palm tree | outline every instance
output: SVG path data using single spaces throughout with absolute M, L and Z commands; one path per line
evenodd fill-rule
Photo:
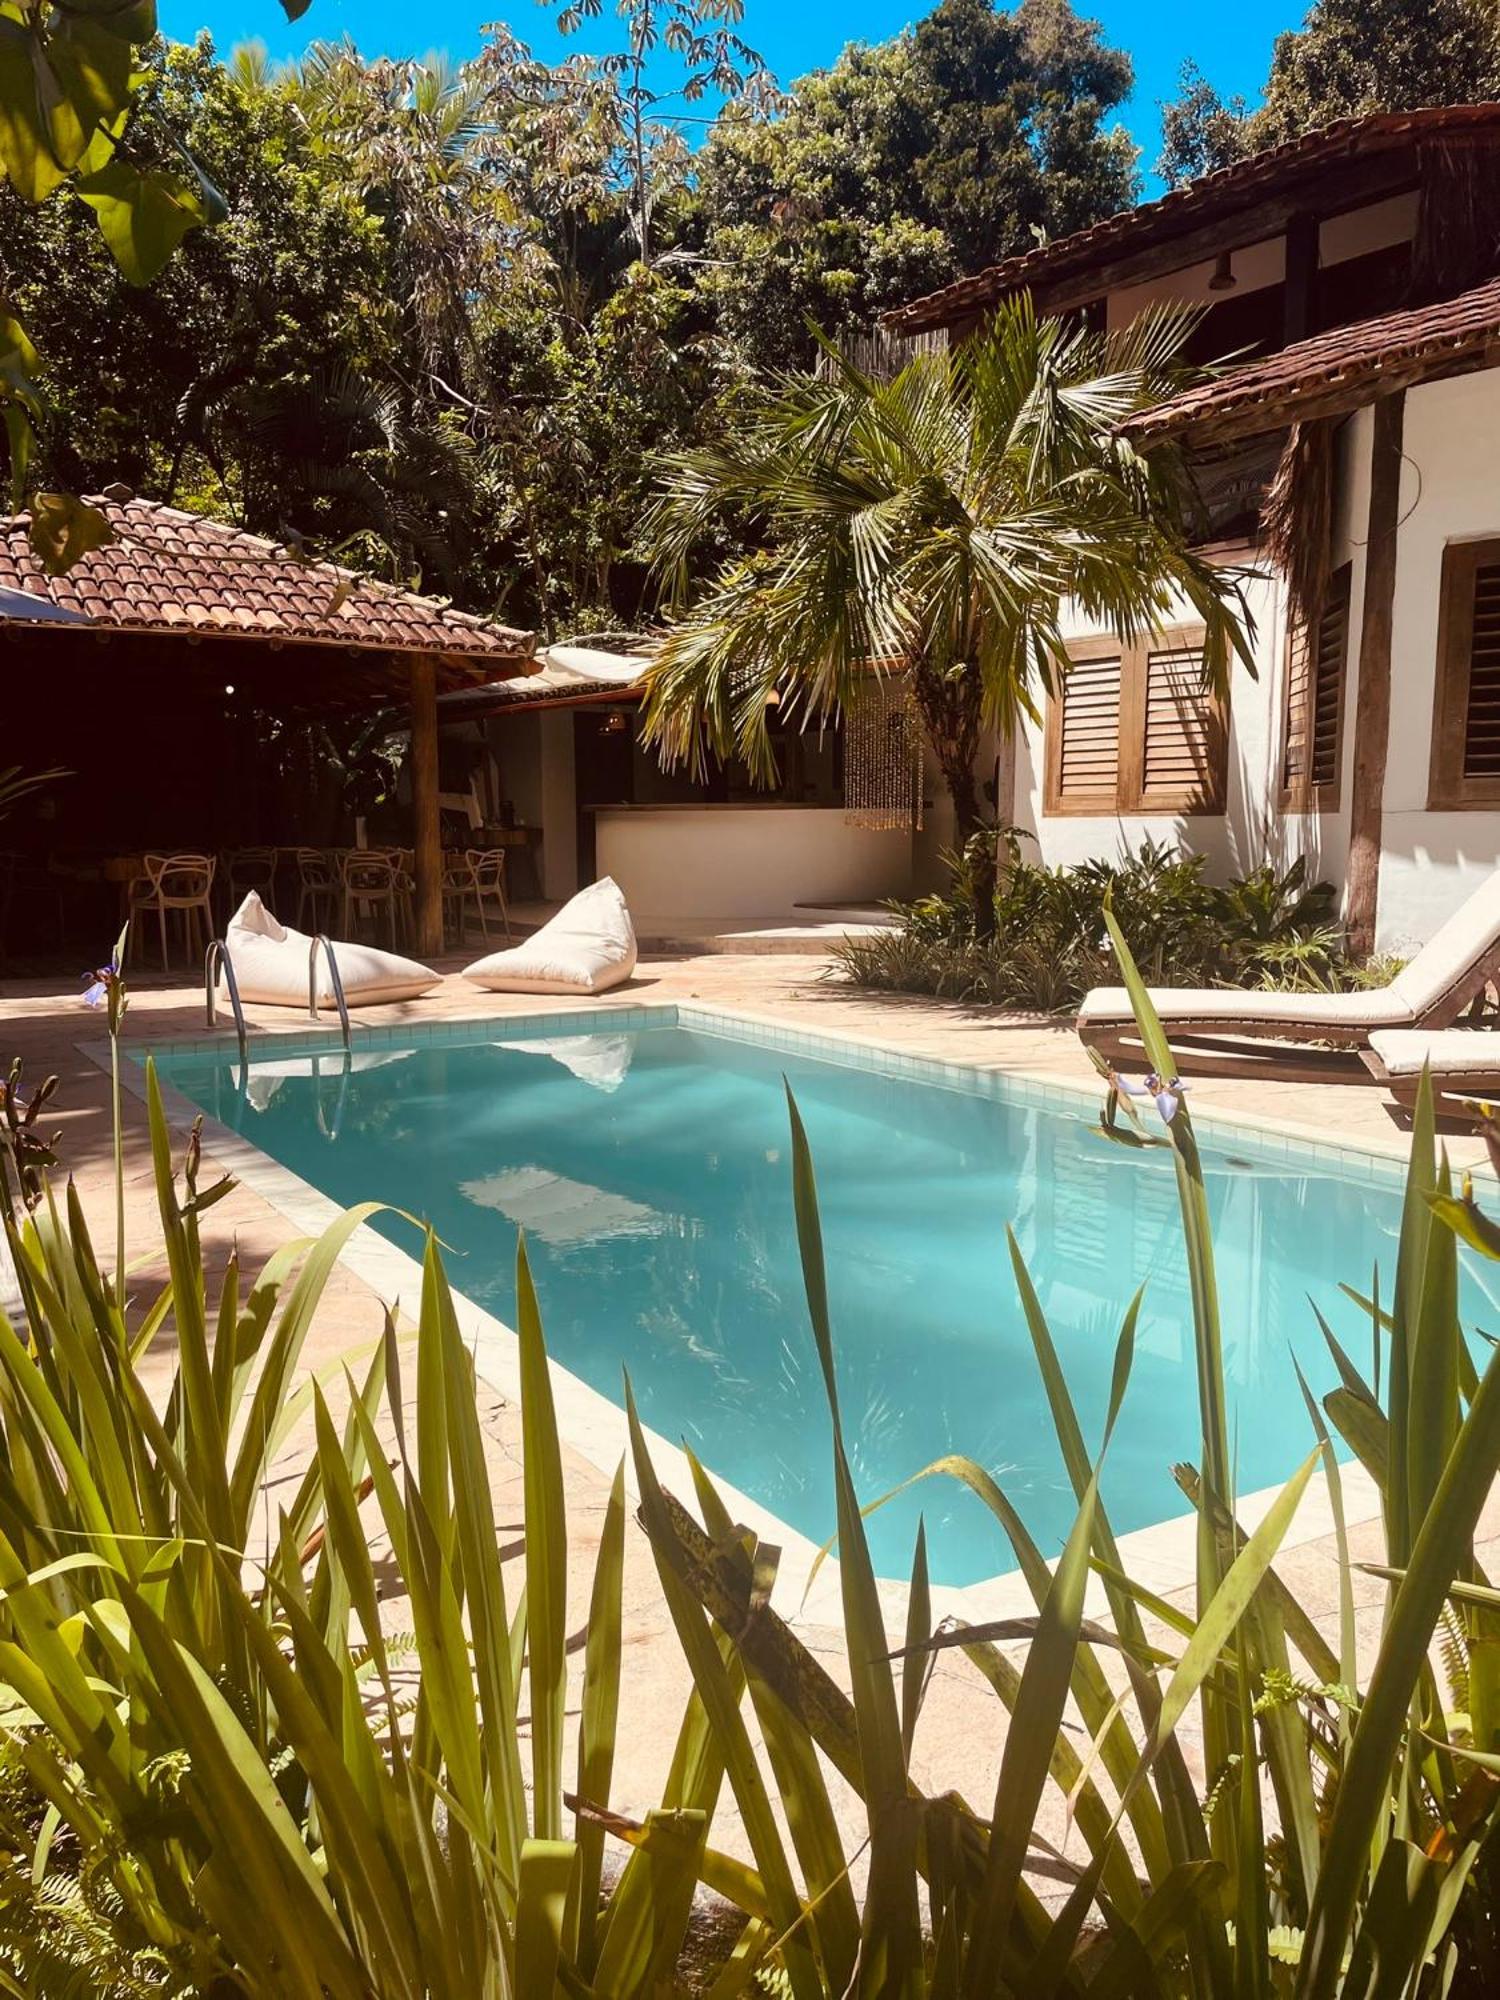
M 1139 451 L 1119 434 L 1124 419 L 1184 385 L 1183 348 L 1199 314 L 1181 305 L 1151 308 L 1125 330 L 1105 335 L 1037 312 L 1025 295 L 1002 304 L 988 329 L 955 350 L 920 353 L 889 381 L 876 380 L 827 348 L 828 374 L 792 376 L 767 392 L 725 444 L 668 458 L 644 533 L 675 608 L 687 599 L 692 558 L 711 537 L 737 532 L 752 551 L 724 559 L 662 646 L 648 677 L 644 732 L 667 764 L 702 768 L 708 755 L 740 757 L 761 782 L 775 781 L 770 707 L 817 725 L 851 704 L 875 671 L 898 662 L 910 671 L 915 702 L 953 800 L 961 846 L 984 822 L 974 765 L 983 729 L 1009 733 L 1068 673 L 1062 618 L 1067 601 L 1127 643 L 1156 629 L 1186 601 L 1205 630 L 1205 674 L 1222 683 L 1234 652 L 1249 661 L 1249 621 L 1238 574 L 1194 553 L 1187 539 L 1190 492 L 1176 450 Z

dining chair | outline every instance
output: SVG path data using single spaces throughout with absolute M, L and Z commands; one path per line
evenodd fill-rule
M 512 936 L 505 889 L 506 851 L 498 849 L 468 850 L 467 858 L 470 863 L 474 894 L 483 936 L 488 940 L 489 928 L 486 918 L 486 900 L 497 905 L 506 943 L 510 944 Z
M 442 856 L 441 888 L 444 916 L 444 931 L 461 947 L 466 936 L 466 905 L 473 892 L 473 879 L 469 853 L 461 850 L 445 849 Z
M 298 894 L 295 928 L 302 932 L 308 929 L 307 916 L 311 915 L 313 928 L 318 929 L 332 921 L 339 894 L 339 880 L 335 858 L 324 850 L 303 846 L 296 851 Z
M 163 969 L 170 967 L 168 920 L 170 912 L 181 913 L 185 947 L 190 954 L 203 955 L 214 932 L 212 896 L 217 864 L 215 856 L 191 853 L 147 854 L 142 859 L 143 872 L 130 883 L 127 908 L 132 918 L 156 911 Z
M 446 852 L 444 856 L 443 891 L 445 910 L 453 909 L 453 928 L 460 945 L 467 935 L 468 904 L 473 903 L 483 937 L 488 940 L 490 933 L 486 903 L 497 904 L 507 944 L 512 940 L 504 884 L 505 855 L 503 850 L 468 850 Z
M 388 850 L 344 850 L 340 858 L 340 885 L 342 896 L 342 933 L 350 937 L 356 915 L 374 924 L 383 909 L 392 948 L 396 946 L 401 888 L 400 872 Z
M 230 850 L 221 859 L 223 872 L 222 879 L 226 887 L 230 914 L 237 908 L 245 896 L 252 892 L 258 893 L 268 905 L 273 901 L 280 850 L 270 845 L 251 845 Z

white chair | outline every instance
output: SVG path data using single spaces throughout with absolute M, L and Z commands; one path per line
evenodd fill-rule
M 207 854 L 183 853 L 168 855 L 147 853 L 143 858 L 143 873 L 129 884 L 128 908 L 131 919 L 156 911 L 163 969 L 169 966 L 168 914 L 180 913 L 185 945 L 190 958 L 204 954 L 214 930 L 212 895 L 217 859 Z

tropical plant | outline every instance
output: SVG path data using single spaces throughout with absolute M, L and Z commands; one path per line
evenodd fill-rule
M 1458 1993 L 1471 1881 L 1500 1804 L 1492 1645 L 1499 1595 L 1477 1578 L 1473 1535 L 1500 1462 L 1500 1354 L 1476 1372 L 1456 1314 L 1458 1237 L 1500 1255 L 1500 1230 L 1449 1183 L 1435 1153 L 1430 1092 L 1421 1093 L 1392 1303 L 1368 1302 L 1376 1351 L 1387 1355 L 1385 1406 L 1324 1327 L 1343 1382 L 1322 1408 L 1306 1394 L 1313 1450 L 1248 1535 L 1237 1527 L 1221 1330 L 1202 1164 L 1171 1054 L 1122 934 L 1111 918 L 1111 932 L 1155 1078 L 1128 1091 L 1112 1073 L 1101 1133 L 1124 1144 L 1168 1150 L 1176 1174 L 1192 1293 L 1202 1429 L 1200 1462 L 1178 1472 L 1198 1519 L 1198 1608 L 1194 1617 L 1129 1581 L 1099 1487 L 1129 1373 L 1141 1295 L 1124 1312 L 1102 1437 L 1090 1454 L 1036 1289 L 1012 1238 L 1014 1275 L 1079 1511 L 1059 1562 L 1050 1569 L 1000 1484 L 977 1464 L 951 1455 L 915 1476 L 956 1478 L 986 1503 L 1011 1543 L 1036 1603 L 1035 1617 L 933 1627 L 925 1540 L 919 1528 L 901 1643 L 892 1645 L 862 1523 L 869 1507 L 849 1478 L 810 1151 L 792 1106 L 794 1184 L 808 1304 L 832 1421 L 850 1700 L 764 1602 L 773 1553 L 733 1522 L 705 1474 L 694 1472 L 707 1533 L 657 1484 L 637 1426 L 633 1431 L 643 1519 L 704 1704 L 721 1706 L 725 1668 L 744 1671 L 768 1750 L 769 1785 L 743 1743 L 730 1766 L 741 1802 L 776 1786 L 810 1890 L 806 1912 L 789 1928 L 770 1910 L 751 1924 L 717 1993 L 733 1994 L 775 1960 L 792 1991 L 820 1995 L 1170 1995 L 1192 2000 L 1284 1993 L 1303 2000 Z M 933 1652 L 958 1647 L 992 1686 L 1009 1718 L 993 1807 L 923 1795 L 911 1782 L 911 1753 Z M 1362 1672 L 1339 1470 L 1328 1417 L 1380 1483 L 1386 1506 L 1388 1599 L 1381 1634 Z M 1326 1642 L 1273 1560 L 1316 1467 L 1326 1478 L 1343 1578 L 1337 1647 Z M 818 1755 L 865 1800 L 870 1887 L 856 1910 Z M 1074 1864 L 1038 1839 L 1035 1816 L 1050 1785 L 1065 1797 L 1087 1857 Z M 1196 1705 L 1206 1764 L 1206 1790 L 1193 1781 L 1178 1731 Z M 1108 1597 L 1109 1629 L 1083 1617 L 1090 1570 Z M 1060 1910 L 1045 1908 L 1032 1887 L 1037 1876 L 1059 1878 L 1069 1890 Z M 1149 1131 L 1134 1107 L 1154 1093 L 1164 1122 Z M 1473 1992 L 1491 1990 L 1494 1967 L 1469 1961 Z M 1455 1665 L 1446 1705 L 1434 1653 L 1441 1647 Z
M 1281 872 L 1266 863 L 1220 887 L 1204 880 L 1205 859 L 1149 839 L 1119 862 L 1092 861 L 1070 868 L 1047 868 L 1022 858 L 1019 845 L 1025 830 L 1001 829 L 1010 856 L 995 892 L 990 935 L 976 920 L 976 900 L 986 887 L 980 841 L 952 859 L 953 884 L 946 892 L 892 907 L 896 926 L 844 940 L 833 955 L 844 976 L 867 989 L 932 992 L 948 998 L 1053 1012 L 1073 1010 L 1089 987 L 1117 979 L 1105 914 L 1110 907 L 1133 940 L 1146 976 L 1158 984 L 1232 984 L 1335 988 L 1365 982 L 1363 971 L 1348 960 L 1334 920 L 1334 890 L 1326 882 L 1309 885 L 1301 858 Z
M 989 328 L 952 351 L 920 353 L 890 381 L 878 381 L 831 353 L 831 378 L 797 376 L 759 397 L 726 444 L 669 457 L 644 537 L 683 613 L 646 677 L 645 734 L 669 763 L 701 765 L 707 753 L 742 759 L 760 782 L 775 775 L 770 705 L 814 723 L 856 702 L 870 674 L 904 667 L 966 842 L 983 819 L 975 766 L 982 728 L 1009 732 L 1069 670 L 1062 618 L 1070 599 L 1091 623 L 1129 639 L 1159 626 L 1174 602 L 1187 601 L 1205 628 L 1205 674 L 1222 681 L 1234 653 L 1247 654 L 1247 616 L 1237 573 L 1208 562 L 1188 547 L 1181 464 L 1172 450 L 1142 455 L 1117 435 L 1121 419 L 1182 381 L 1184 345 L 1198 314 L 1178 305 L 1150 308 L 1127 329 L 1104 335 L 1054 317 L 1041 319 L 1025 295 L 1002 302 Z M 755 552 L 723 564 L 703 592 L 689 599 L 692 554 L 727 515 L 745 526 Z
M 234 1253 L 217 1288 L 205 1273 L 199 1219 L 229 1184 L 199 1188 L 197 1135 L 177 1176 L 154 1074 L 148 1076 L 152 1158 L 169 1275 L 132 1325 L 94 1253 L 78 1197 L 47 1194 L 27 1221 L 6 1226 L 25 1314 L 24 1333 L 0 1318 L 0 1576 L 0 1676 L 5 1737 L 46 1809 L 15 1814 L 30 1894 L 0 1927 L 0 1955 L 80 1947 L 76 1926 L 59 1942 L 57 1905 L 106 1912 L 101 1954 L 149 1952 L 158 1991 L 303 1996 L 309 1999 L 552 1993 L 560 1951 L 601 1993 L 650 1994 L 677 1952 L 699 1875 L 715 1876 L 702 1813 L 673 1801 L 640 1826 L 611 1819 L 608 1798 L 618 1713 L 624 1489 L 617 1477 L 604 1522 L 590 1608 L 575 1805 L 565 1804 L 566 1558 L 561 1462 L 546 1361 L 523 1252 L 519 1271 L 526 1512 L 525 1593 L 509 1607 L 469 1361 L 434 1246 L 429 1243 L 415 1343 L 415 1429 L 402 1392 L 404 1338 L 391 1318 L 358 1380 L 343 1369 L 348 1411 L 335 1422 L 327 1379 L 300 1372 L 300 1356 L 335 1258 L 370 1208 L 352 1210 L 318 1240 L 289 1242 L 248 1282 Z M 411 1633 L 390 1632 L 360 1507 L 372 1497 L 410 1606 Z M 304 1471 L 273 1519 L 266 1516 L 266 1475 L 294 1435 L 312 1433 Z M 176 1338 L 179 1362 L 164 1403 L 150 1394 L 139 1370 L 143 1355 L 162 1334 Z M 632 1854 L 606 1907 L 598 1896 L 607 1827 Z M 531 1721 L 528 1771 L 517 1717 L 523 1687 Z M 691 1715 L 684 1740 L 709 1755 Z
M 765 113 L 780 102 L 775 80 L 759 54 L 736 32 L 743 15 L 743 0 L 616 0 L 615 12 L 625 25 L 625 48 L 595 59 L 597 73 L 612 80 L 618 92 L 618 131 L 638 257 L 648 268 L 653 260 L 652 213 L 662 192 L 684 184 L 692 153 L 679 128 L 684 124 L 713 122 L 666 108 L 677 100 L 693 107 L 710 95 Z M 603 0 L 568 0 L 557 17 L 561 32 L 569 35 L 604 13 Z M 672 89 L 660 88 L 659 67 L 663 52 L 675 58 L 681 72 Z

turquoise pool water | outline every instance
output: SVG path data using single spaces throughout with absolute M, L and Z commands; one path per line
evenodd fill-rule
M 828 1422 L 802 1295 L 793 1222 L 783 1074 L 798 1097 L 817 1165 L 846 1429 L 860 1490 L 871 1499 L 945 1452 L 966 1452 L 995 1473 L 1046 1552 L 1059 1548 L 1073 1514 L 1005 1250 L 1007 1223 L 1023 1244 L 1091 1444 L 1098 1439 L 1119 1317 L 1137 1284 L 1148 1285 L 1132 1381 L 1103 1486 L 1118 1532 L 1183 1511 L 1170 1464 L 1198 1456 L 1197 1403 L 1184 1266 L 1170 1161 L 1102 1140 L 1086 1101 L 1038 1106 L 798 1055 L 685 1025 L 538 1036 L 488 1023 L 466 1040 L 328 1054 L 256 1062 L 245 1094 L 224 1054 L 167 1054 L 160 1067 L 190 1097 L 338 1202 L 380 1198 L 428 1218 L 448 1244 L 454 1285 L 505 1320 L 512 1318 L 515 1233 L 525 1228 L 552 1356 L 616 1401 L 628 1365 L 646 1421 L 816 1541 L 833 1526 Z M 1369 1354 L 1368 1321 L 1337 1290 L 1393 1268 L 1400 1189 L 1236 1146 L 1207 1148 L 1241 1491 L 1285 1477 L 1312 1441 L 1290 1360 L 1294 1351 L 1316 1387 L 1333 1386 L 1309 1297 L 1359 1357 Z M 930 1483 L 873 1517 L 870 1530 L 880 1572 L 905 1575 L 920 1506 L 937 1580 L 963 1585 L 1013 1566 L 1008 1543 L 980 1504 L 947 1481 Z M 405 1247 L 419 1247 L 411 1225 L 388 1218 L 376 1226 Z M 1471 1291 L 1465 1318 L 1487 1318 L 1485 1300 Z

